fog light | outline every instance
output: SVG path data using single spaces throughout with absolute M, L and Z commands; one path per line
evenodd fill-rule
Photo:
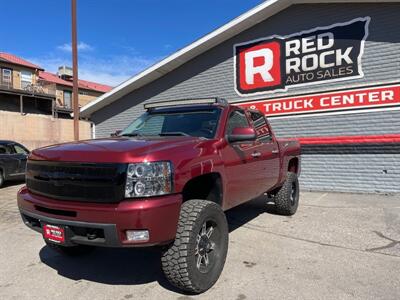
M 149 240 L 149 231 L 147 230 L 127 230 L 126 232 L 127 240 L 130 241 L 135 241 L 144 242 Z

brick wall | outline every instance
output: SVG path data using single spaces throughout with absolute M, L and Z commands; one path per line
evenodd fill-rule
M 54 119 L 49 116 L 34 114 L 22 115 L 18 113 L 0 111 L 0 140 L 12 140 L 20 143 L 27 147 L 30 150 L 40 147 L 58 143 L 72 141 L 73 139 L 73 120 L 65 119 Z M 91 138 L 91 130 L 90 123 L 85 121 L 80 121 L 80 139 L 87 139 Z
M 95 91 L 79 89 L 78 101 L 80 106 L 84 106 L 95 99 L 103 94 L 99 92 Z M 72 92 L 72 87 L 65 86 L 57 84 L 56 89 L 56 97 L 57 103 L 60 107 L 61 106 L 65 105 L 64 100 L 64 91 L 68 91 Z M 84 94 L 81 93 L 83 92 Z M 72 97 L 71 100 L 72 102 Z

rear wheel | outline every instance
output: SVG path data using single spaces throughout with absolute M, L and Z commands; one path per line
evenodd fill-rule
M 4 180 L 5 182 L 4 176 L 2 170 L 0 170 L 0 189 L 4 184 Z
M 226 258 L 228 246 L 228 227 L 225 215 L 220 206 L 213 202 L 202 200 L 190 200 L 182 204 L 180 216 L 177 231 L 176 239 L 162 255 L 162 268 L 165 275 L 171 284 L 181 289 L 191 293 L 201 293 L 212 287 L 218 279 L 222 271 Z
M 273 198 L 273 200 L 275 203 L 276 212 L 281 215 L 291 216 L 295 214 L 297 210 L 299 202 L 299 184 L 297 174 L 292 172 L 288 172 L 287 175 L 286 181 Z
M 87 254 L 94 250 L 95 247 L 86 245 L 84 245 L 68 246 L 68 247 L 52 243 L 53 242 L 45 241 L 46 245 L 51 249 L 61 254 L 71 256 L 77 256 Z

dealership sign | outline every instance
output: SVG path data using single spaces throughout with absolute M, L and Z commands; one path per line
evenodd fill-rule
M 365 109 L 400 106 L 400 84 L 391 85 L 333 92 L 280 98 L 276 99 L 260 100 L 242 103 L 236 105 L 253 109 L 258 109 L 268 116 L 285 116 L 307 114 L 316 114 Z
M 234 45 L 234 51 L 235 87 L 238 94 L 243 95 L 267 93 L 286 90 L 291 87 L 318 84 L 331 81 L 348 80 L 363 77 L 361 61 L 364 49 L 364 43 L 368 35 L 368 29 L 370 17 L 356 18 L 346 23 L 339 23 L 326 27 L 320 27 L 286 36 L 273 36 Z

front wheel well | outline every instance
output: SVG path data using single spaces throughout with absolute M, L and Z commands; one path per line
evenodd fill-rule
M 222 181 L 221 177 L 219 173 L 209 173 L 190 179 L 185 185 L 182 191 L 182 197 L 184 202 L 188 200 L 197 199 L 208 200 L 216 203 L 222 206 L 223 194 Z
M 293 157 L 295 158 L 290 159 L 288 163 L 288 171 L 294 173 L 298 174 L 299 161 L 297 157 Z

